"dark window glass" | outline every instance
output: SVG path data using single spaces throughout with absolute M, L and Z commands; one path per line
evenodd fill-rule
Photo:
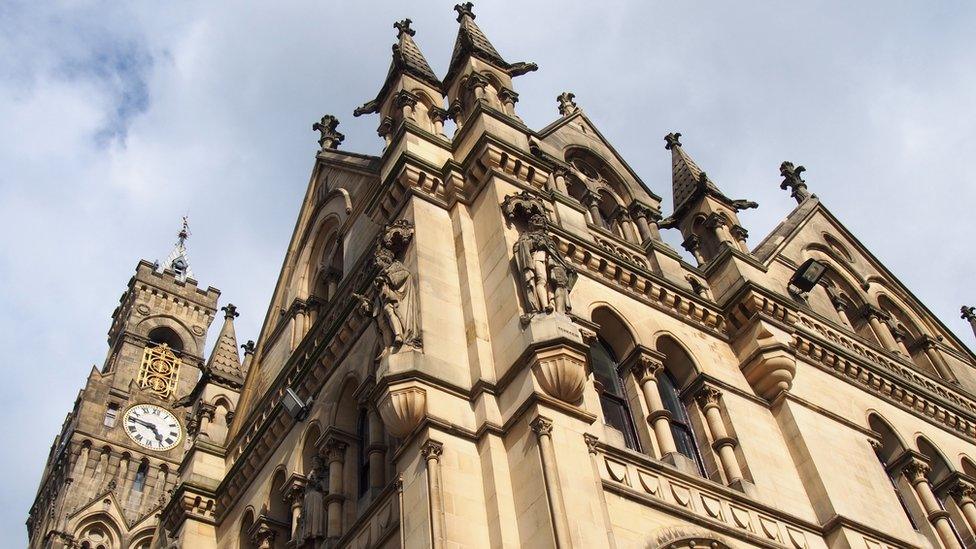
M 639 450 L 637 438 L 632 416 L 623 389 L 623 385 L 618 373 L 616 358 L 608 346 L 602 339 L 598 338 L 590 348 L 590 363 L 599 388 L 601 406 L 605 423 L 622 432 L 627 447 L 635 450 Z
M 705 476 L 704 466 L 690 422 L 687 410 L 684 404 L 680 399 L 677 388 L 677 384 L 671 373 L 666 370 L 658 378 L 658 387 L 664 406 L 671 414 L 671 429 L 678 452 L 695 461 L 701 475 Z
M 357 435 L 359 439 L 358 464 L 359 462 L 358 477 L 359 496 L 363 495 L 368 491 L 369 485 L 369 460 L 366 446 L 369 444 L 369 436 L 368 417 L 366 409 L 361 409 L 359 415 L 357 425 Z

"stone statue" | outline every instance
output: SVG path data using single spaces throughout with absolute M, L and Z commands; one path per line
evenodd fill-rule
M 503 204 L 503 209 L 510 220 L 522 222 L 521 233 L 513 248 L 514 257 L 520 283 L 524 291 L 526 315 L 557 313 L 566 314 L 571 311 L 570 293 L 577 279 L 577 273 L 559 253 L 555 242 L 548 232 L 547 221 L 542 204 L 527 191 L 516 195 L 507 196 Z
M 383 337 L 385 349 L 395 351 L 405 345 L 412 347 L 421 347 L 421 333 L 419 325 L 419 304 L 412 274 L 398 258 L 396 253 L 404 250 L 412 237 L 413 231 L 412 224 L 402 220 L 385 227 L 373 259 L 378 271 L 373 280 L 373 290 L 372 299 L 360 294 L 353 294 L 360 302 L 364 312 L 377 319 Z
M 327 520 L 324 500 L 327 489 L 326 483 L 327 473 L 323 460 L 320 456 L 313 456 L 313 465 L 303 491 L 301 512 L 296 531 L 296 545 L 300 547 L 309 542 L 311 546 L 315 546 L 317 541 L 326 538 L 326 530 Z

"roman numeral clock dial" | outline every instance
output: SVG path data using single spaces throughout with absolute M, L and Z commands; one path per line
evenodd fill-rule
M 174 448 L 182 439 L 183 434 L 182 427 L 174 415 L 166 409 L 150 404 L 138 404 L 128 409 L 124 416 L 123 426 L 128 436 L 139 445 L 151 450 L 164 451 Z

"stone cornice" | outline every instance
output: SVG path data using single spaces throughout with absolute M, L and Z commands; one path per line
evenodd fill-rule
M 625 259 L 611 254 L 604 248 L 593 242 L 587 241 L 557 226 L 551 226 L 551 230 L 561 253 L 584 273 L 588 274 L 596 281 L 607 285 L 631 297 L 706 331 L 725 340 L 725 320 L 715 304 L 705 300 L 652 273 L 648 270 Z
M 900 407 L 929 422 L 972 441 L 976 439 L 976 403 L 955 391 L 931 381 L 907 366 L 903 366 L 816 322 L 804 315 L 799 318 L 794 335 L 793 346 L 797 351 L 798 357 L 842 379 Z

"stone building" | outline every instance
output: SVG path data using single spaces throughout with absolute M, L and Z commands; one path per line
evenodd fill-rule
M 391 67 L 376 96 L 354 112 L 375 121 L 383 146 L 378 156 L 341 151 L 337 119 L 328 115 L 315 125 L 321 147 L 261 332 L 239 361 L 230 305 L 213 355 L 203 362 L 203 334 L 216 313 L 217 290 L 201 290 L 171 261 L 163 271 L 141 262 L 113 320 L 110 358 L 91 377 L 55 445 L 29 523 L 32 547 L 277 548 L 349 547 L 664 548 L 955 548 L 976 546 L 976 357 L 807 190 L 802 167 L 784 161 L 779 173 L 798 205 L 766 238 L 751 247 L 738 213 L 757 204 L 729 197 L 694 161 L 677 132 L 666 135 L 664 153 L 671 156 L 674 210 L 663 216 L 660 200 L 608 143 L 568 92 L 558 96 L 558 119 L 540 130 L 529 129 L 517 115 L 514 78 L 537 69 L 532 63 L 506 61 L 478 26 L 470 2 L 457 6 L 458 35 L 446 75 L 435 75 L 415 42 L 409 19 L 398 23 Z M 149 403 L 173 414 L 186 440 L 162 453 L 126 437 L 123 418 Z M 161 390 L 142 374 L 148 360 L 163 354 L 180 367 Z M 686 257 L 662 241 L 660 230 L 680 231 Z M 963 316 L 976 326 L 976 310 L 963 308 Z

